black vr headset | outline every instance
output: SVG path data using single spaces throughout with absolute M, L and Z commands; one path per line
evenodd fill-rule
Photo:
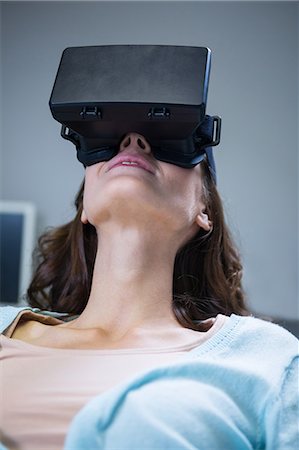
M 154 158 L 186 168 L 191 168 L 198 164 L 206 155 L 212 176 L 216 182 L 215 164 L 211 147 L 220 143 L 221 119 L 217 116 L 206 116 L 206 107 L 211 59 L 211 52 L 208 48 L 200 47 L 157 45 L 106 45 L 104 46 L 71 47 L 64 50 L 56 77 L 49 104 L 53 117 L 62 124 L 61 136 L 76 145 L 78 160 L 85 166 L 108 160 L 118 153 L 120 143 L 125 135 L 130 132 L 136 132 L 144 136 L 150 145 Z

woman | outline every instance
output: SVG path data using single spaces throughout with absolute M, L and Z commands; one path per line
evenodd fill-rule
M 143 136 L 131 131 L 122 140 L 118 154 L 109 161 L 97 163 L 86 168 L 85 181 L 76 199 L 77 215 L 72 222 L 45 235 L 40 242 L 41 260 L 28 292 L 30 309 L 7 309 L 1 332 L 4 390 L 3 443 L 11 448 L 122 449 L 277 449 L 292 449 L 298 438 L 296 408 L 298 404 L 298 340 L 280 327 L 251 317 L 245 305 L 241 281 L 241 264 L 224 221 L 221 201 L 205 160 L 190 170 L 153 159 L 149 144 Z

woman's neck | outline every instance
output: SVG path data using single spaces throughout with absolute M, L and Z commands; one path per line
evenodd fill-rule
M 156 232 L 146 227 L 146 231 L 131 227 L 113 227 L 99 232 L 98 249 L 94 269 L 91 291 L 87 306 L 80 316 L 76 321 L 76 328 L 90 328 L 99 329 L 116 337 L 121 337 L 132 330 L 140 328 L 148 329 L 152 327 L 179 326 L 172 312 L 172 298 L 173 268 L 176 249 L 176 245 L 168 235 L 157 236 Z

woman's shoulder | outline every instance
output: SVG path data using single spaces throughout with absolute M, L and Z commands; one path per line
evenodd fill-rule
M 12 323 L 17 317 L 20 314 L 24 311 L 33 311 L 33 308 L 26 306 L 22 307 L 8 306 L 4 306 L 0 307 L 0 333 L 4 333 L 5 331 Z
M 6 334 L 9 338 L 16 328 L 21 322 L 34 320 L 38 322 L 45 323 L 52 323 L 56 322 L 57 323 L 66 320 L 70 317 L 68 313 L 62 313 L 51 311 L 41 309 L 28 306 L 22 306 L 18 307 L 12 306 L 4 306 L 0 308 L 0 334 Z
M 227 320 L 225 322 L 218 336 L 225 344 L 235 342 L 237 345 L 241 343 L 243 345 L 247 343 L 251 346 L 262 346 L 266 344 L 277 348 L 284 345 L 287 343 L 292 343 L 297 344 L 297 349 L 299 343 L 298 338 L 284 327 L 276 323 L 270 319 L 261 318 L 254 315 L 245 315 L 243 316 L 235 314 L 231 314 L 230 316 L 225 316 Z
M 269 321 L 253 316 L 243 316 L 232 314 L 225 322 L 221 329 L 205 343 L 197 348 L 191 353 L 195 356 L 201 356 L 207 358 L 219 358 L 224 361 L 239 365 L 243 364 L 256 366 L 258 361 L 262 367 L 264 362 L 268 367 L 271 362 L 282 367 L 286 367 L 299 353 L 299 341 L 294 335 L 281 326 Z
M 266 319 L 252 315 L 250 316 L 242 316 L 240 320 L 241 328 L 244 333 L 248 333 L 256 335 L 256 337 L 259 341 L 262 337 L 268 341 L 271 340 L 275 345 L 278 342 L 282 342 L 286 340 L 288 341 L 299 342 L 296 336 L 289 331 L 284 327 L 277 323 L 271 319 Z
M 249 359 L 251 357 L 255 360 L 260 357 L 262 363 L 263 358 L 269 362 L 271 358 L 277 362 L 281 360 L 282 365 L 288 364 L 295 357 L 299 355 L 299 340 L 285 328 L 277 324 L 267 320 L 253 316 L 239 316 L 231 315 L 232 323 L 231 332 L 232 337 L 230 344 L 230 349 L 237 354 L 246 354 Z

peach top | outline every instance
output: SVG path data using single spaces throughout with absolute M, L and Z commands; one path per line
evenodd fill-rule
M 206 333 L 199 332 L 196 340 L 192 340 L 189 344 L 181 346 L 160 348 L 103 350 L 93 349 L 66 349 L 52 348 L 30 344 L 20 340 L 10 338 L 21 316 L 28 315 L 28 319 L 32 319 L 49 324 L 59 324 L 61 320 L 51 317 L 47 317 L 28 311 L 22 311 L 0 339 L 0 363 L 1 405 L 0 410 L 2 442 L 11 449 L 30 450 L 54 450 L 62 449 L 69 424 L 76 413 L 90 400 L 95 396 L 145 371 L 162 365 L 175 363 L 189 351 L 204 343 L 221 328 L 227 318 L 221 314 L 211 321 L 211 327 Z

